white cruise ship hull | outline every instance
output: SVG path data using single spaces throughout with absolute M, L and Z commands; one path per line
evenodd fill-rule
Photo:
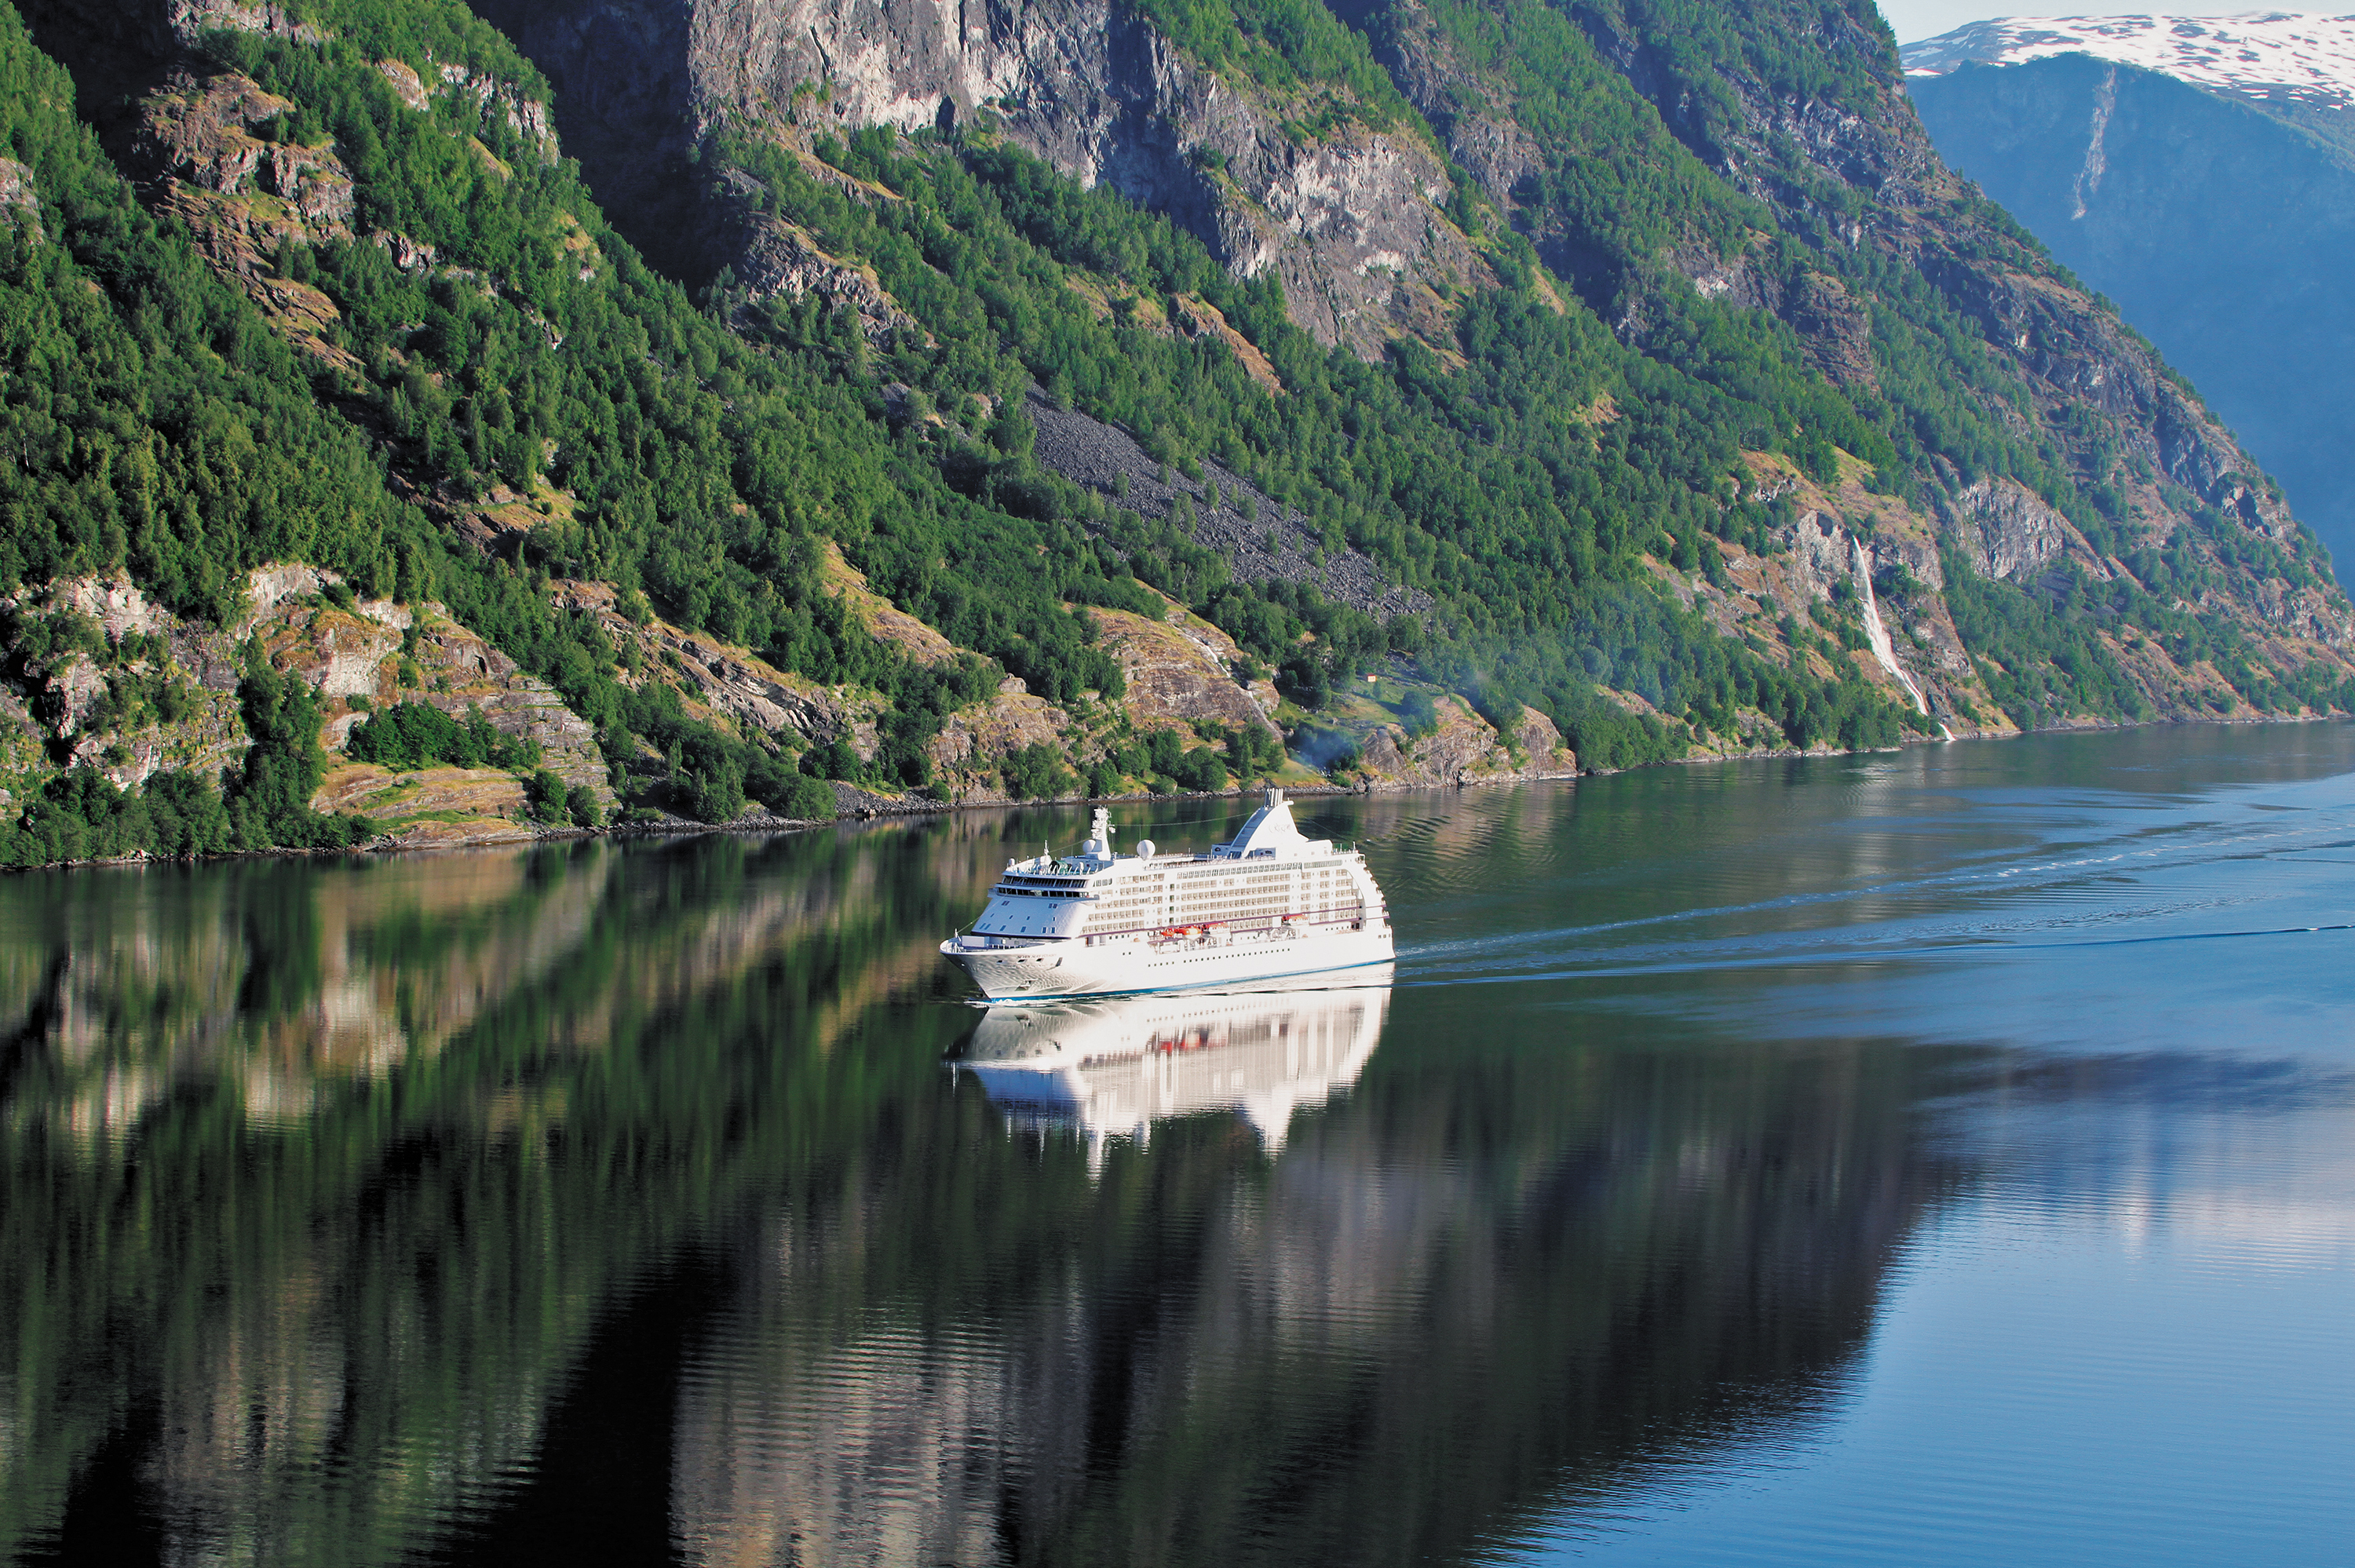
M 1386 921 L 1369 928 L 1324 931 L 1206 933 L 1165 940 L 1126 938 L 1088 945 L 1083 938 L 1050 940 L 1024 945 L 1003 945 L 1004 938 L 956 938 L 940 945 L 943 955 L 965 971 L 988 1000 L 1060 996 L 1135 994 L 1237 984 L 1388 963 L 1393 959 L 1393 938 Z
M 979 919 L 939 948 L 991 1000 L 1141 994 L 1237 986 L 1391 962 L 1392 938 L 1384 901 L 1359 852 L 1301 834 L 1280 789 L 1270 789 L 1263 804 L 1229 841 L 1203 853 L 1161 857 L 1148 840 L 1131 857 L 1114 854 L 1109 810 L 1096 810 L 1089 840 L 1075 855 L 1009 861 Z

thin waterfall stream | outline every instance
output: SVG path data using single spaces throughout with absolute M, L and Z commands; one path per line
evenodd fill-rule
M 1919 686 L 1895 659 L 1891 639 L 1881 616 L 1871 581 L 1869 561 L 1861 541 L 1854 541 L 1856 574 L 1864 599 L 1864 624 L 1872 653 L 1910 694 L 1919 714 L 1928 717 L 1931 711 Z M 1941 722 L 1941 735 L 1951 741 L 1951 731 Z

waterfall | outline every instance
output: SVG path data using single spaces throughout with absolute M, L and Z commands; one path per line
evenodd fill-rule
M 1863 620 L 1871 651 L 1881 665 L 1899 682 L 1913 701 L 1918 713 L 1928 717 L 1930 710 L 1922 691 L 1896 660 L 1891 636 L 1880 614 L 1871 581 L 1869 559 L 1860 539 L 1853 542 L 1856 575 L 1864 600 Z M 1951 732 L 1942 723 L 1939 726 L 1945 738 L 1952 739 Z

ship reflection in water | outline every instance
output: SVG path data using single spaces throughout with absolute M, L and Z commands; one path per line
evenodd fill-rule
M 1280 986 L 1233 991 L 1135 996 L 1063 1003 L 995 1005 L 951 1061 L 954 1070 L 974 1075 L 1015 1132 L 1077 1132 L 1088 1144 L 1091 1169 L 1100 1169 L 1106 1139 L 1126 1138 L 1147 1141 L 1153 1121 L 1207 1112 L 1231 1111 L 1249 1122 L 1271 1154 L 1281 1150 L 1295 1111 L 1323 1106 L 1335 1089 L 1354 1082 L 1378 1043 L 1389 1005 L 1391 965 L 1290 979 Z

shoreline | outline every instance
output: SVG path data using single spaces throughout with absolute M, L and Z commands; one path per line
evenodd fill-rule
M 6 869 L 0 875 L 13 876 L 86 868 L 212 864 L 242 860 L 301 859 L 429 853 L 599 839 L 789 833 L 973 811 L 1241 799 L 1257 785 L 1216 791 L 1056 796 L 1033 799 L 902 801 L 847 787 L 876 804 L 847 810 L 832 819 L 794 819 L 765 815 L 719 824 L 676 818 L 658 822 L 617 823 L 593 828 L 551 826 L 422 842 L 378 842 L 336 848 L 275 847 L 195 856 L 136 855 L 63 861 Z M 2208 725 L 2221 728 L 2348 721 L 2355 715 L 2325 714 L 2230 718 L 2155 720 L 2140 724 L 2099 724 L 1911 740 L 1898 746 L 1860 750 L 1782 748 L 1683 758 L 1626 768 L 1582 768 L 1572 771 L 1461 778 L 1452 783 L 1365 781 L 1352 787 L 1326 783 L 1279 786 L 1302 800 L 1570 782 L 1662 768 L 1720 765 L 1749 761 L 1894 755 L 1916 747 Z

